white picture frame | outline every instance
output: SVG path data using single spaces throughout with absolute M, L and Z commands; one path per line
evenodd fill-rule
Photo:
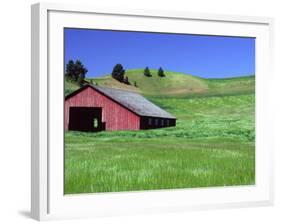
M 32 6 L 32 124 L 32 146 L 31 153 L 32 157 L 31 172 L 32 181 L 31 186 L 31 214 L 34 219 L 42 220 L 106 216 L 142 213 L 183 211 L 195 209 L 259 206 L 272 205 L 273 201 L 273 151 L 271 130 L 273 129 L 268 102 L 268 92 L 271 87 L 272 70 L 273 26 L 273 19 L 269 18 L 207 14 L 200 13 L 116 9 L 103 9 L 90 6 L 39 3 Z M 64 196 L 63 191 L 63 106 L 64 101 L 63 88 L 63 27 L 111 29 L 201 34 L 241 36 L 250 36 L 256 38 L 256 173 L 256 184 L 252 186 L 203 188 L 191 189 L 111 193 L 87 194 L 71 196 Z M 53 75 L 60 76 L 59 81 L 54 82 Z

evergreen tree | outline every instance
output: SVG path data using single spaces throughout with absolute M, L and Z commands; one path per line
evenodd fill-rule
M 74 61 L 73 60 L 69 60 L 69 61 L 66 66 L 66 73 L 65 74 L 67 78 L 72 79 L 72 77 L 74 73 Z
M 124 78 L 125 70 L 124 70 L 122 65 L 120 64 L 116 64 L 113 69 L 112 73 L 112 77 L 120 82 L 123 82 L 124 80 Z
M 160 67 L 158 70 L 158 76 L 161 77 L 165 77 L 164 70 Z
M 81 73 L 78 78 L 77 81 L 78 84 L 82 87 L 84 83 L 85 82 L 83 82 L 85 78 L 85 74 L 83 74 Z
M 144 70 L 144 75 L 148 77 L 151 77 L 152 76 L 148 67 L 147 66 Z
M 66 74 L 65 72 L 66 77 L 72 80 L 72 81 L 79 82 L 77 81 L 81 82 L 81 80 L 84 80 L 85 76 L 85 75 L 88 71 L 86 67 L 85 68 L 81 61 L 77 60 L 76 60 L 75 64 L 73 60 L 69 60 L 69 61 L 66 66 Z
M 123 83 L 128 84 L 126 85 L 130 85 L 129 78 L 126 76 L 123 81 Z
M 87 68 L 86 69 L 80 60 L 76 60 L 74 67 L 74 71 L 75 77 L 74 76 L 75 81 L 78 81 L 79 78 L 80 80 L 83 79 L 84 81 L 85 75 L 88 71 Z

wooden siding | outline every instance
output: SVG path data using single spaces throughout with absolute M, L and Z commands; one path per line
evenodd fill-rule
M 75 95 L 69 98 L 65 101 L 64 116 L 64 124 L 65 130 L 68 130 L 69 122 L 69 107 L 102 107 L 102 122 L 105 122 L 105 130 L 111 130 L 109 131 L 118 130 L 140 130 L 140 117 L 126 108 L 115 102 L 104 95 L 93 89 L 94 88 L 87 87 L 87 88 Z

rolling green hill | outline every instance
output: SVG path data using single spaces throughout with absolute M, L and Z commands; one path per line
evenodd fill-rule
M 89 81 L 97 84 L 101 86 L 116 88 L 138 92 L 144 95 L 162 97 L 179 97 L 206 96 L 229 95 L 240 95 L 254 92 L 255 84 L 255 76 L 248 76 L 235 78 L 215 79 L 207 79 L 185 74 L 176 72 L 165 72 L 166 77 L 159 78 L 156 70 L 151 70 L 152 77 L 147 77 L 143 75 L 143 69 L 126 70 L 126 76 L 128 76 L 131 85 L 127 85 L 119 82 L 112 78 L 111 75 L 106 75 L 98 78 L 86 79 Z M 69 81 L 66 81 L 65 88 L 65 93 L 66 95 L 79 88 L 79 86 Z M 133 86 L 136 81 L 137 87 Z
M 78 84 L 69 80 L 65 79 L 64 88 L 64 92 L 65 96 L 71 93 L 80 88 Z
M 174 72 L 165 72 L 166 77 L 158 78 L 156 70 L 151 70 L 152 77 L 143 76 L 143 69 L 125 71 L 132 85 L 126 85 L 115 80 L 109 75 L 87 80 L 102 86 L 124 89 L 141 93 L 148 99 L 173 115 L 178 119 L 175 127 L 133 131 L 120 131 L 82 132 L 66 131 L 65 136 L 65 194 L 100 192 L 111 192 L 198 187 L 218 186 L 255 185 L 255 76 L 223 79 L 206 79 Z M 66 81 L 65 86 L 65 95 L 80 87 L 74 83 Z M 137 87 L 133 86 L 134 82 L 137 82 Z

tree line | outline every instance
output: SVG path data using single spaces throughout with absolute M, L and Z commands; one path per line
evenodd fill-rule
M 148 77 L 152 77 L 152 75 L 150 71 L 149 67 L 146 67 L 144 70 L 144 75 Z M 158 70 L 157 75 L 160 77 L 165 77 L 165 74 L 163 69 L 162 68 L 161 66 Z
M 120 64 L 116 64 L 113 69 L 112 74 L 111 72 L 112 77 L 120 82 L 130 85 L 129 79 L 126 75 L 125 77 L 126 72 L 122 65 Z M 152 77 L 152 75 L 150 71 L 149 67 L 145 67 L 143 74 L 147 77 Z M 158 70 L 157 75 L 160 77 L 165 77 L 165 75 L 164 71 L 161 66 Z M 136 82 L 134 82 L 135 87 L 136 86 Z
M 65 77 L 69 80 L 75 82 L 81 86 L 85 83 L 85 78 L 88 71 L 88 69 L 84 66 L 80 60 L 76 60 L 75 63 L 73 60 L 69 60 L 67 64 L 66 63 Z M 126 73 L 125 69 L 123 68 L 122 64 L 118 63 L 113 68 L 111 75 L 114 79 L 122 83 L 129 85 L 131 85 L 128 76 L 125 75 Z M 152 77 L 149 67 L 145 67 L 145 68 L 143 72 L 144 76 L 148 77 Z M 157 75 L 160 77 L 165 77 L 165 75 L 164 71 L 161 66 L 158 70 Z M 133 85 L 137 87 L 137 84 L 135 80 Z

